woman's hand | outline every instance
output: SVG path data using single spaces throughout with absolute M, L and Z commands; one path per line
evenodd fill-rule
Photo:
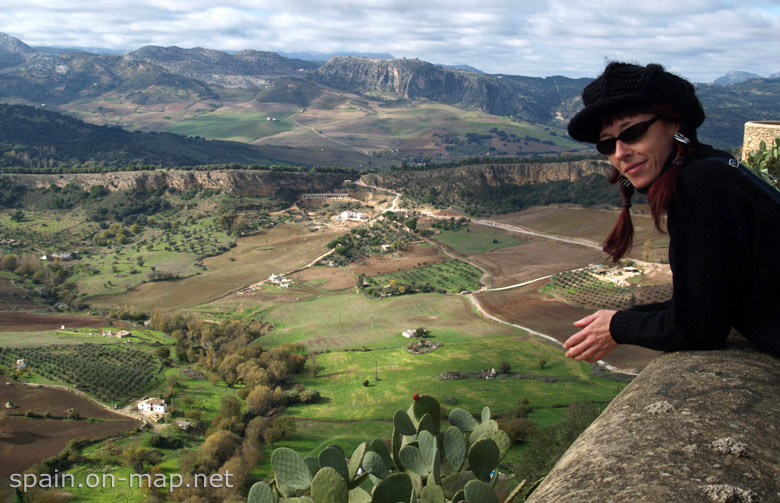
M 583 329 L 570 337 L 564 345 L 566 356 L 579 361 L 584 360 L 592 363 L 602 359 L 619 346 L 610 335 L 610 321 L 617 311 L 611 310 L 600 310 L 575 322 L 574 325 Z

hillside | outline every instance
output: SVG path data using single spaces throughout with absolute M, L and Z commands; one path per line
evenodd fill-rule
M 206 83 L 229 87 L 249 88 L 262 86 L 267 83 L 267 78 L 294 75 L 316 68 L 317 64 L 301 60 L 286 58 L 274 52 L 245 50 L 232 55 L 221 51 L 201 48 L 187 49 L 172 47 L 147 46 L 128 54 L 126 59 L 130 61 L 151 63 L 175 74 L 197 79 Z
M 415 59 L 389 59 L 337 56 L 323 64 L 280 56 L 276 53 L 248 50 L 232 54 L 211 49 L 147 46 L 125 55 L 75 52 L 56 54 L 38 51 L 9 35 L 0 36 L 0 102 L 50 107 L 92 123 L 148 132 L 174 131 L 186 135 L 259 144 L 277 149 L 274 157 L 305 164 L 362 166 L 403 162 L 448 161 L 488 154 L 499 156 L 536 156 L 591 149 L 566 137 L 565 125 L 581 106 L 579 95 L 589 79 L 573 79 L 561 76 L 542 78 L 488 74 L 439 66 Z M 741 145 L 744 122 L 780 117 L 780 78 L 750 80 L 726 85 L 696 84 L 708 117 L 700 131 L 701 140 L 726 149 Z M 513 133 L 520 141 L 506 141 Z
M 0 105 L 0 169 L 17 171 L 21 168 L 26 171 L 67 170 L 93 170 L 101 167 L 107 170 L 135 169 L 139 166 L 178 167 L 211 164 L 269 164 L 274 162 L 267 158 L 262 148 L 233 142 L 225 142 L 186 137 L 169 133 L 149 133 L 131 132 L 115 127 L 92 125 L 62 114 L 22 105 Z
M 493 115 L 515 115 L 525 119 L 524 103 L 496 78 L 477 73 L 443 68 L 420 60 L 393 60 L 347 57 L 335 57 L 311 73 L 312 80 L 334 87 L 361 94 L 412 100 L 417 99 L 425 99 L 442 103 L 475 107 Z

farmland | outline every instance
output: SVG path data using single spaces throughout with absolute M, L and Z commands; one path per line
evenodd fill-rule
M 253 375 L 248 369 L 280 353 L 285 364 L 305 359 L 307 366 L 283 373 L 268 388 L 275 407 L 261 428 L 272 428 L 273 420 L 287 420 L 298 427 L 288 434 L 274 433 L 273 443 L 311 454 L 334 441 L 350 451 L 369 434 L 386 439 L 389 419 L 397 408 L 406 407 L 412 393 L 428 394 L 475 412 L 487 404 L 498 417 L 510 418 L 520 399 L 527 400 L 526 417 L 541 429 L 560 423 L 569 404 L 586 401 L 604 406 L 624 385 L 594 373 L 590 365 L 567 360 L 558 346 L 507 323 L 524 326 L 563 341 L 572 331 L 572 322 L 603 302 L 627 302 L 626 291 L 561 274 L 601 260 L 604 256 L 591 248 L 475 223 L 433 229 L 434 220 L 416 214 L 417 231 L 404 219 L 381 216 L 390 198 L 368 192 L 348 203 L 309 203 L 282 209 L 279 202 L 253 198 L 240 200 L 206 192 L 161 194 L 158 212 L 132 223 L 90 219 L 91 204 L 55 215 L 44 208 L 27 210 L 23 223 L 0 211 L 0 223 L 21 241 L 47 247 L 61 239 L 61 250 L 79 248 L 80 260 L 48 262 L 16 253 L 30 275 L 5 270 L 0 277 L 0 294 L 16 311 L 0 311 L 1 365 L 7 369 L 23 358 L 32 370 L 17 377 L 40 384 L 75 385 L 102 402 L 132 405 L 141 395 L 174 399 L 171 418 L 190 420 L 197 427 L 189 433 L 162 430 L 188 447 L 161 451 L 160 469 L 171 474 L 205 461 L 184 451 L 200 449 L 216 430 L 249 428 L 251 395 L 269 379 L 271 366 Z M 506 224 L 595 242 L 612 214 L 577 216 L 577 209 L 534 210 L 505 216 Z M 85 460 L 106 460 L 113 473 L 125 473 L 127 453 L 147 448 L 149 435 L 132 435 L 82 449 Z M 53 285 L 71 282 L 78 287 L 72 297 L 101 316 L 51 310 L 32 275 Z M 424 329 L 435 350 L 424 354 L 411 354 L 403 330 Z M 668 288 L 668 278 L 654 275 L 631 287 L 634 298 Z M 651 357 L 627 350 L 616 352 L 610 363 L 632 371 Z M 91 334 L 97 329 L 130 329 L 137 335 L 129 345 Z M 344 208 L 356 208 L 374 217 L 368 225 L 330 218 Z M 440 379 L 441 374 L 503 369 L 496 379 Z M 255 478 L 268 475 L 269 445 L 253 472 Z M 314 391 L 320 399 L 311 404 L 288 400 Z M 60 443 L 41 438 L 41 453 L 63 448 Z M 555 277 L 518 288 L 491 290 L 551 275 Z M 267 280 L 273 274 L 285 274 L 286 285 Z M 229 404 L 240 409 L 232 419 L 224 417 Z M 574 219 L 593 227 L 565 226 Z M 99 496 L 76 492 L 77 501 Z M 662 250 L 663 240 L 654 242 L 651 251 Z M 84 465 L 75 465 L 69 472 L 83 473 Z M 138 323 L 146 318 L 153 325 L 144 329 Z M 506 322 L 501 324 L 484 316 L 484 312 Z M 110 500 L 112 494 L 102 491 L 98 498 Z M 243 221 L 243 233 L 230 226 Z M 110 194 L 110 201 L 124 201 L 118 194 Z
M 75 394 L 61 389 L 35 388 L 11 382 L 0 376 L 0 384 L 3 388 L 3 400 L 14 402 L 21 414 L 3 417 L 3 427 L 0 431 L 0 457 L 5 460 L 13 459 L 14 463 L 0 463 L 0 477 L 7 477 L 42 459 L 57 455 L 71 439 L 100 438 L 117 435 L 140 425 L 140 421 L 121 416 Z M 78 409 L 80 420 L 65 420 L 69 409 Z M 86 421 L 91 418 L 98 421 Z

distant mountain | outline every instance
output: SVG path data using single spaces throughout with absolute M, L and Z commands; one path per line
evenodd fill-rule
M 145 165 L 172 167 L 238 163 L 243 164 L 272 164 L 261 147 L 232 142 L 204 140 L 167 133 L 150 133 L 130 132 L 117 127 L 92 125 L 65 115 L 28 106 L 0 104 L 0 170 L 7 167 L 22 166 L 29 171 L 42 171 L 54 169 L 70 171 L 74 165 L 82 164 L 103 165 L 114 170 L 131 169 Z
M 775 79 L 780 78 L 780 71 L 774 73 L 769 76 L 770 79 Z
M 232 54 L 216 50 L 200 48 L 186 49 L 175 47 L 146 46 L 127 55 L 127 59 L 131 61 L 151 63 L 167 70 L 172 73 L 200 80 L 207 83 L 231 87 L 258 87 L 267 83 L 266 78 L 295 75 L 299 75 L 306 71 L 315 69 L 318 65 L 309 61 L 286 58 L 276 53 L 247 50 Z
M 32 48 L 16 38 L 0 32 L 0 69 L 17 65 L 25 61 L 24 55 L 34 54 L 36 51 Z
M 428 101 L 484 112 L 544 126 L 565 127 L 568 121 L 581 107 L 580 93 L 590 79 L 575 79 L 559 76 L 540 78 L 509 75 L 491 75 L 469 70 L 447 68 L 416 59 L 394 59 L 336 56 L 321 64 L 282 56 L 276 53 L 248 50 L 232 54 L 212 49 L 147 46 L 126 55 L 77 52 L 54 54 L 38 52 L 14 37 L 0 33 L 0 102 L 54 106 L 91 116 L 97 122 L 124 123 L 133 106 L 180 104 L 186 109 L 197 103 L 200 111 L 212 110 L 218 100 L 225 107 L 234 99 L 299 107 L 336 105 L 340 92 L 362 95 L 377 101 L 416 104 Z M 780 72 L 767 79 L 742 72 L 731 72 L 712 84 L 697 84 L 697 91 L 708 115 L 699 137 L 721 147 L 730 148 L 741 144 L 744 125 L 746 121 L 776 119 L 780 113 Z M 171 107 L 172 112 L 160 112 L 156 123 L 141 122 L 133 126 L 157 131 L 184 119 L 192 118 L 194 113 L 176 114 L 183 107 Z M 739 83 L 720 84 L 727 77 Z M 231 91 L 227 88 L 245 88 L 248 92 Z M 282 142 L 285 148 L 300 147 Z M 327 149 L 317 146 L 318 152 L 327 153 Z M 439 142 L 438 136 L 425 141 Z M 103 114 L 104 107 L 112 111 Z
M 451 65 L 437 64 L 437 66 L 439 66 L 443 68 L 459 70 L 475 72 L 484 74 L 485 72 L 482 71 L 476 68 L 469 65 Z
M 713 83 L 717 85 L 722 85 L 735 84 L 743 82 L 751 79 L 762 78 L 761 76 L 750 72 L 740 71 L 729 71 L 728 73 L 714 80 Z
M 311 73 L 311 78 L 317 82 L 356 93 L 375 96 L 386 96 L 392 99 L 425 99 L 450 104 L 475 107 L 492 114 L 523 116 L 524 103 L 511 90 L 495 77 L 457 70 L 446 69 L 417 59 L 402 59 L 384 60 L 372 58 L 335 57 Z
M 0 54 L 31 54 L 37 52 L 32 48 L 17 38 L 11 36 L 4 33 L 0 33 Z
M 343 56 L 358 57 L 365 57 L 379 59 L 394 59 L 393 55 L 386 53 L 354 52 L 341 52 L 331 53 L 309 52 L 288 52 L 280 51 L 279 54 L 285 57 L 289 58 L 315 62 L 325 62 L 335 57 Z

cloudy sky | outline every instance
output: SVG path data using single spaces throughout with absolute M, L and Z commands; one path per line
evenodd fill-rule
M 709 82 L 731 70 L 749 71 L 765 77 L 780 71 L 780 0 L 679 0 L 675 1 L 575 0 L 227 0 L 0 0 L 0 30 L 33 46 L 94 47 L 131 51 L 147 45 L 212 48 L 231 51 L 249 49 L 283 52 L 356 53 L 387 53 L 395 57 L 417 58 L 439 64 L 467 64 L 489 73 L 540 76 L 592 77 L 600 73 L 608 59 L 642 63 L 659 62 L 672 71 L 698 82 Z

